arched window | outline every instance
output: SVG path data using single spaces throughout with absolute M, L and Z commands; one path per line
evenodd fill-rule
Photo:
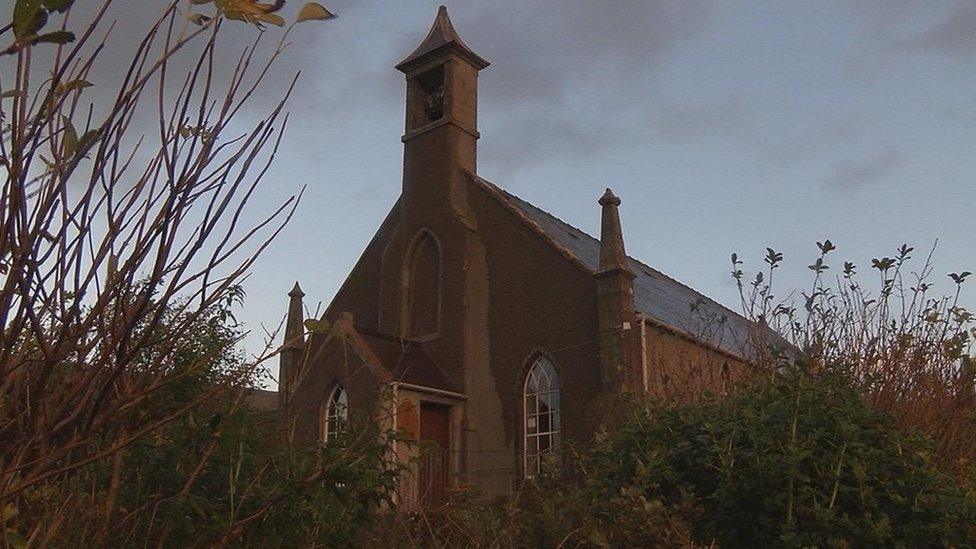
M 345 432 L 348 422 L 348 399 L 346 391 L 341 386 L 337 385 L 332 392 L 327 403 L 324 418 L 323 440 L 327 441 L 331 438 Z
M 539 473 L 544 455 L 558 453 L 560 442 L 560 406 L 558 377 L 552 362 L 545 356 L 539 356 L 534 362 L 528 372 L 524 387 L 524 458 L 525 476 L 532 477 Z
M 407 279 L 407 288 L 405 306 L 405 334 L 409 337 L 420 337 L 437 333 L 439 329 L 441 268 L 439 246 L 434 236 L 426 231 L 422 231 L 415 240 L 408 259 L 406 275 Z

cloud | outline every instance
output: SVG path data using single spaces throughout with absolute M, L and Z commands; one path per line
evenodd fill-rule
M 672 58 L 681 43 L 695 38 L 705 29 L 713 8 L 706 2 L 657 0 L 629 3 L 586 0 L 541 0 L 530 2 L 480 3 L 481 10 L 472 14 L 471 4 L 451 13 L 459 33 L 472 48 L 489 60 L 499 61 L 487 69 L 480 81 L 482 119 L 504 140 L 515 140 L 504 147 L 518 153 L 502 155 L 492 164 L 505 173 L 554 155 L 577 157 L 596 153 L 622 135 L 619 131 L 603 131 L 649 103 L 654 75 Z M 528 148 L 515 148 L 516 142 Z M 558 150 L 551 148 L 558 141 Z
M 921 34 L 908 40 L 901 42 L 900 47 L 910 51 L 924 51 L 940 54 L 961 61 L 966 61 L 972 59 L 976 53 L 976 3 L 967 1 L 958 3 L 955 9 L 939 22 Z
M 835 165 L 832 183 L 836 186 L 848 189 L 866 186 L 877 182 L 892 174 L 904 162 L 904 154 L 894 149 L 887 149 L 870 156 L 841 162 Z
M 747 123 L 747 111 L 742 101 L 738 98 L 731 98 L 715 104 L 701 105 L 696 105 L 684 103 L 678 103 L 666 106 L 653 115 L 652 120 L 654 126 L 662 137 L 671 141 L 684 141 L 695 138 L 706 137 L 716 132 L 728 131 L 740 128 Z

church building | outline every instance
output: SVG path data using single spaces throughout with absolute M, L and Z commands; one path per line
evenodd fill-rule
M 327 443 L 355 413 L 372 418 L 423 444 L 396 443 L 397 458 L 412 463 L 414 473 L 403 478 L 398 496 L 408 503 L 440 501 L 450 486 L 473 485 L 486 494 L 507 494 L 550 463 L 558 464 L 567 441 L 585 442 L 596 429 L 596 406 L 603 395 L 634 393 L 663 397 L 707 391 L 719 392 L 748 366 L 754 325 L 718 303 L 626 254 L 620 220 L 622 200 L 595 182 L 593 215 L 602 216 L 599 240 L 477 176 L 478 110 L 478 74 L 490 64 L 461 40 L 442 6 L 427 36 L 415 51 L 395 66 L 406 78 L 402 192 L 321 318 L 305 320 L 302 292 L 297 283 L 290 293 L 281 365 L 278 407 L 296 439 Z M 666 235 L 629 235 L 633 238 L 662 238 Z

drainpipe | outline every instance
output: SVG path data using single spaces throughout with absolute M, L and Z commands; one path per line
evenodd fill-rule
M 649 377 L 647 359 L 646 319 L 646 314 L 641 312 L 637 314 L 637 319 L 640 326 L 640 357 L 643 385 L 644 393 L 648 395 L 649 387 Z

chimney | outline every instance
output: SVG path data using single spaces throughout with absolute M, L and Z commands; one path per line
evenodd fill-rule
M 639 331 L 634 305 L 633 280 L 635 276 L 629 269 L 623 239 L 618 209 L 622 201 L 608 188 L 598 202 L 602 208 L 599 270 L 595 274 L 597 281 L 601 376 L 605 390 L 611 392 L 637 391 L 643 389 L 644 383 L 637 343 Z
M 282 348 L 279 356 L 278 395 L 278 411 L 285 418 L 285 412 L 294 390 L 293 383 L 302 359 L 305 344 L 304 331 L 304 315 L 303 300 L 304 294 L 296 280 L 294 287 L 288 294 L 289 302 Z

